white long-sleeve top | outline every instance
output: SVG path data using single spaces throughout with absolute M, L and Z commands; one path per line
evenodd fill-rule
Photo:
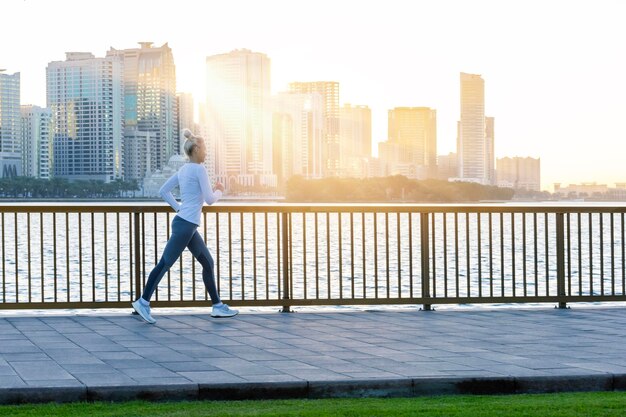
M 178 216 L 190 222 L 200 226 L 202 207 L 205 202 L 209 205 L 214 203 L 221 198 L 222 193 L 219 189 L 213 193 L 206 170 L 202 164 L 189 162 L 185 164 L 163 184 L 159 191 L 160 196 L 178 213 Z M 180 189 L 181 203 L 179 204 L 174 197 L 171 192 L 177 185 Z

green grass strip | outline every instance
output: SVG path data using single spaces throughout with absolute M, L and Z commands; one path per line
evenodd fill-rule
M 138 401 L 122 403 L 84 403 L 0 406 L 0 416 L 137 416 L 290 416 L 395 416 L 498 417 L 546 416 L 563 417 L 613 416 L 618 417 L 626 416 L 626 392 L 597 392 L 595 393 L 578 393 L 488 396 L 446 396 L 402 398 L 325 399 L 319 400 L 227 401 L 165 402 L 148 402 Z

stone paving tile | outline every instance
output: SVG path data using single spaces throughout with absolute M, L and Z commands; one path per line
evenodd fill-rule
M 24 341 L 29 340 L 23 334 L 16 330 L 12 332 L 7 331 L 5 334 L 1 329 L 0 331 L 0 340 L 2 343 L 6 343 L 14 341 Z
M 193 382 L 188 379 L 181 376 L 175 377 L 144 377 L 134 378 L 136 382 L 141 385 L 149 385 L 166 386 L 169 388 L 176 388 L 176 386 L 187 386 Z
M 213 348 L 205 347 L 201 349 L 181 350 L 180 352 L 192 358 L 197 360 L 205 358 L 219 358 L 228 357 L 232 356 L 227 352 L 227 349 L 221 350 Z
M 581 362 L 579 363 L 564 363 L 563 365 L 574 367 L 586 370 L 605 372 L 609 372 L 621 374 L 626 374 L 626 367 L 612 364 L 608 363 L 598 362 Z
M 209 364 L 225 371 L 227 371 L 235 375 L 241 376 L 265 374 L 269 375 L 274 374 L 278 374 L 281 372 L 266 366 L 246 360 L 233 358 L 226 358 L 224 359 L 218 359 L 212 360 L 210 359 L 204 360 Z
M 178 374 L 192 382 L 199 383 L 225 383 L 246 382 L 247 380 L 241 377 L 228 372 L 222 371 L 191 371 L 189 372 L 178 372 Z
M 467 371 L 440 371 L 440 376 L 444 377 L 467 378 L 475 378 L 496 377 L 502 377 L 503 375 L 499 373 L 494 372 L 485 370 L 471 370 Z
M 501 365 L 503 363 L 501 362 L 488 359 L 468 356 L 455 356 L 453 357 L 446 357 L 445 362 L 451 363 L 455 363 L 461 365 L 470 366 L 476 368 L 490 369 L 493 366 Z
M 237 341 L 245 345 L 252 346 L 265 349 L 269 348 L 273 348 L 277 349 L 289 347 L 290 345 L 280 340 L 273 340 L 265 337 L 255 336 L 245 336 L 243 337 L 236 337 Z
M 4 388 L 23 387 L 27 385 L 25 381 L 23 379 L 16 375 L 0 375 L 0 388 Z
M 37 353 L 14 353 L 0 354 L 0 357 L 8 362 L 17 361 L 45 361 L 51 359 L 46 353 L 42 352 Z
M 347 375 L 326 370 L 320 369 L 309 370 L 307 369 L 295 369 L 293 370 L 284 370 L 285 373 L 307 381 L 322 381 L 339 380 L 343 380 L 348 379 Z
M 348 360 L 357 359 L 368 359 L 375 358 L 379 357 L 365 353 L 347 350 L 345 351 L 338 351 L 326 352 L 326 355 L 329 356 L 341 359 L 350 359 Z
M 328 370 L 339 373 L 358 372 L 374 372 L 378 370 L 378 369 L 367 366 L 349 362 L 348 363 L 320 365 L 319 368 Z
M 121 369 L 122 372 L 132 378 L 138 380 L 145 378 L 177 378 L 179 375 L 175 372 L 173 372 L 165 368 L 161 367 L 151 367 L 149 368 L 131 368 Z
M 247 375 L 243 378 L 249 382 L 265 382 L 269 383 L 278 382 L 284 382 L 303 381 L 303 379 L 297 377 L 292 375 L 282 374 L 274 374 L 272 375 Z
M 122 359 L 133 360 L 142 359 L 142 357 L 133 352 L 128 351 L 124 352 L 110 352 L 104 351 L 106 352 L 92 352 L 93 356 L 101 360 L 117 360 Z
M 21 340 L 17 341 L 4 342 L 0 344 L 0 354 L 23 353 L 34 353 L 41 352 L 41 349 L 29 340 Z
M 435 363 L 429 362 L 418 362 L 420 363 L 413 362 L 409 362 L 406 364 L 410 364 L 419 369 L 430 369 L 440 371 L 469 371 L 473 370 L 482 369 L 480 367 L 470 366 L 462 364 L 446 362 L 444 361 Z
M 297 359 L 304 356 L 315 356 L 316 354 L 315 352 L 308 350 L 299 348 L 297 349 L 292 348 L 290 349 L 266 349 L 268 352 L 276 354 L 283 357 L 288 358 Z
M 82 387 L 83 385 L 81 382 L 75 379 L 48 379 L 44 380 L 26 380 L 26 384 L 30 387 L 52 388 L 71 387 Z
M 279 360 L 284 359 L 284 357 L 273 353 L 267 352 L 261 349 L 255 347 L 249 346 L 233 346 L 226 349 L 224 349 L 225 353 L 242 358 L 242 359 L 258 361 L 271 360 Z
M 49 380 L 70 379 L 74 379 L 67 371 L 55 362 L 49 360 L 47 361 L 25 362 L 11 362 L 11 365 L 20 377 L 26 381 L 35 380 Z
M 142 358 L 140 359 L 104 359 L 103 361 L 108 364 L 115 369 L 143 368 L 154 367 L 159 366 L 154 362 L 147 359 Z
M 166 347 L 162 347 L 156 346 L 146 347 L 144 344 L 144 347 L 138 348 L 130 348 L 131 351 L 135 353 L 144 358 L 151 360 L 155 362 L 173 362 L 178 361 L 183 362 L 187 362 L 193 359 L 188 355 L 180 353 Z
M 397 374 L 378 370 L 375 371 L 363 372 L 343 372 L 343 374 L 351 378 L 356 379 L 395 379 L 404 378 L 404 376 Z
M 64 369 L 73 375 L 82 373 L 86 374 L 107 373 L 113 373 L 118 371 L 114 368 L 107 364 L 103 362 L 99 364 L 67 364 L 63 365 Z
M 194 361 L 192 362 L 166 362 L 160 363 L 161 366 L 174 372 L 195 371 L 215 371 L 220 369 L 216 367 L 205 362 L 199 361 Z
M 58 364 L 65 367 L 71 365 L 93 365 L 104 364 L 104 362 L 98 358 L 92 355 L 85 353 L 81 354 L 64 357 L 62 356 L 51 356 Z
M 120 372 L 115 372 L 104 374 L 100 373 L 92 374 L 86 374 L 80 373 L 75 375 L 76 379 L 86 386 L 117 386 L 136 385 L 137 381 L 124 374 Z
M 294 360 L 282 360 L 278 361 L 262 361 L 262 365 L 278 370 L 291 369 L 315 369 L 318 368 L 310 364 L 305 363 Z
M 8 365 L 1 365 L 0 368 L 0 377 L 5 376 L 12 376 L 17 375 L 17 374 L 13 368 L 7 364 Z

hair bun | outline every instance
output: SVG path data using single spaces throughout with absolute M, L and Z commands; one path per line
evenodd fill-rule
M 184 137 L 188 139 L 192 139 L 194 136 L 192 132 L 187 128 L 186 127 L 183 131 L 183 133 Z

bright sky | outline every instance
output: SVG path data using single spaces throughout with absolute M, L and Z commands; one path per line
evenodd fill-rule
M 204 100 L 204 63 L 207 56 L 244 48 L 267 54 L 271 60 L 272 92 L 284 91 L 290 81 L 340 81 L 340 104 L 367 105 L 372 109 L 374 143 L 387 139 L 387 110 L 399 106 L 426 106 L 438 110 L 438 154 L 456 151 L 456 124 L 460 113 L 459 72 L 482 74 L 485 81 L 486 115 L 495 117 L 496 129 L 495 156 L 541 156 L 542 187 L 551 191 L 553 182 L 574 183 L 594 181 L 602 183 L 626 182 L 626 45 L 626 1 L 620 0 L 352 0 L 230 0 L 226 1 L 190 0 L 109 0 L 100 2 L 80 0 L 3 0 L 0 6 L 0 68 L 22 73 L 22 103 L 45 105 L 45 69 L 49 61 L 64 60 L 66 51 L 85 51 L 102 58 L 111 46 L 119 49 L 134 48 L 141 41 L 152 41 L 158 46 L 168 41 L 175 58 L 179 91 L 192 91 L 197 102 Z

